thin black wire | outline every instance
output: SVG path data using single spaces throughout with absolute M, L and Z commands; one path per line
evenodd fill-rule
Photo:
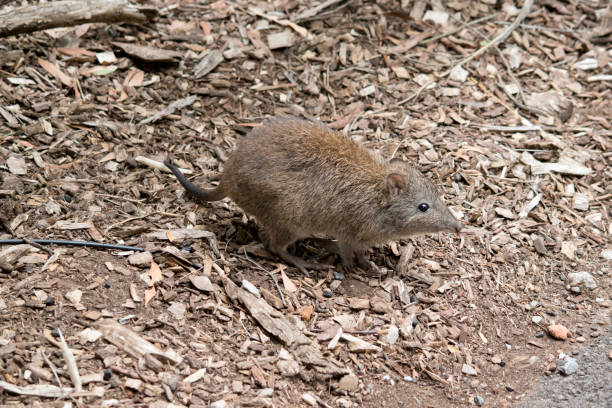
M 47 244 L 66 245 L 79 246 L 108 249 L 127 250 L 137 251 L 142 252 L 146 249 L 139 247 L 127 246 L 123 245 L 109 244 L 87 241 L 56 240 L 44 239 L 32 239 L 28 240 L 20 239 L 7 239 L 5 240 L 0 240 L 0 245 L 9 245 L 22 244 L 30 242 L 43 245 Z

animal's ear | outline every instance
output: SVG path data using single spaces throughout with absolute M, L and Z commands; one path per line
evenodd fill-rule
M 406 179 L 403 175 L 396 173 L 390 173 L 386 178 L 387 190 L 390 197 L 394 197 L 400 194 L 406 189 L 408 184 Z
M 394 165 L 399 165 L 404 163 L 404 161 L 398 158 L 393 158 L 389 160 L 389 164 Z

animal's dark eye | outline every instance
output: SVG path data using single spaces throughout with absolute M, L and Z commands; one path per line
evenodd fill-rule
M 427 212 L 428 211 L 430 207 L 429 204 L 425 203 L 420 203 L 418 207 L 419 211 L 423 212 Z

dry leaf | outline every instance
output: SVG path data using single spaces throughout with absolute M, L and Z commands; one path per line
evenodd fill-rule
M 63 73 L 57 66 L 50 62 L 42 58 L 38 58 L 38 62 L 46 71 L 52 75 L 57 79 L 63 84 L 68 87 L 72 87 L 73 83 L 73 79 L 69 76 Z
M 150 268 L 148 273 L 151 278 L 151 284 L 153 285 L 158 282 L 162 281 L 162 276 L 161 271 L 157 263 L 153 261 L 152 260 Z
M 155 287 L 153 286 L 145 290 L 145 306 L 147 306 L 150 301 L 155 297 L 156 291 Z
M 142 85 L 144 78 L 144 73 L 141 69 L 132 68 L 128 73 L 125 78 L 123 84 L 125 86 L 137 87 Z
M 303 321 L 310 321 L 312 315 L 314 311 L 314 306 L 310 305 L 306 305 L 308 306 L 304 306 L 300 311 L 300 315 Z
M 290 278 L 287 277 L 283 270 L 281 270 L 281 276 L 285 290 L 290 293 L 293 293 L 297 291 L 297 288 Z

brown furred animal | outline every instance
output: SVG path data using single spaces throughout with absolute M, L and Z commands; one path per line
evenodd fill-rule
M 335 238 L 344 265 L 349 269 L 353 268 L 355 259 L 361 267 L 369 265 L 362 253 L 373 245 L 414 235 L 446 231 L 459 233 L 461 226 L 446 206 L 435 186 L 419 172 L 401 160 L 395 159 L 388 161 L 320 123 L 293 118 L 274 118 L 255 128 L 238 142 L 235 150 L 225 165 L 218 187 L 204 190 L 193 184 L 169 161 L 165 162 L 185 189 L 199 201 L 216 201 L 228 196 L 247 213 L 255 217 L 264 231 L 264 244 L 268 250 L 300 270 L 329 268 L 330 266 L 307 262 L 289 253 L 286 248 L 297 240 L 312 237 Z

